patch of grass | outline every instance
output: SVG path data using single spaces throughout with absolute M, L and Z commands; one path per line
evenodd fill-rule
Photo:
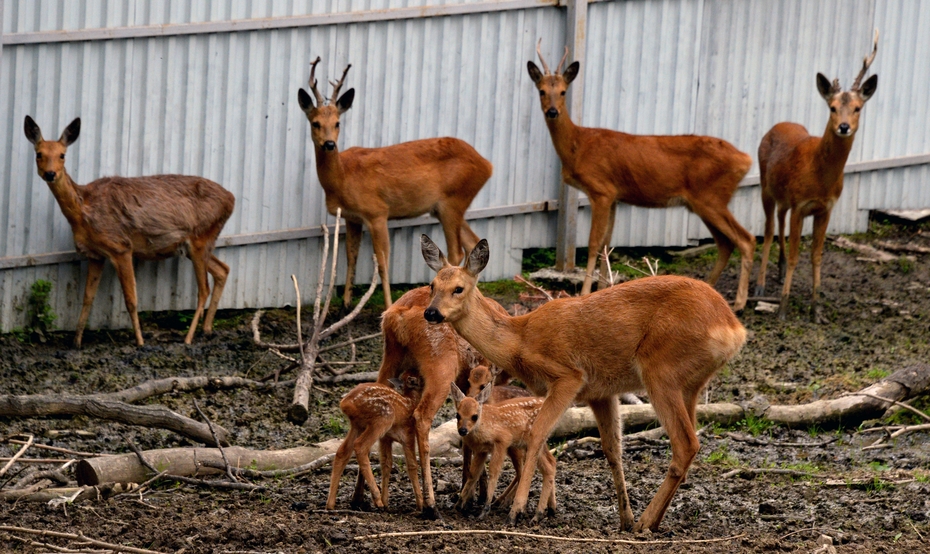
M 556 258 L 556 248 L 530 248 L 524 250 L 521 265 L 522 272 L 527 273 L 533 272 L 537 270 L 554 266 Z
M 906 274 L 910 273 L 913 269 L 913 262 L 905 256 L 901 256 L 897 259 L 898 269 L 902 274 Z
M 705 463 L 727 467 L 735 467 L 739 465 L 738 461 L 729 451 L 727 445 L 720 445 L 720 446 L 704 458 Z
M 761 417 L 750 414 L 748 416 L 739 422 L 739 426 L 751 435 L 756 437 L 768 432 L 771 428 L 775 427 L 775 423 L 762 417 Z
M 889 470 L 890 466 L 886 463 L 879 461 L 872 461 L 867 464 L 870 470 L 876 472 L 883 472 Z
M 57 318 L 49 303 L 53 284 L 49 281 L 39 279 L 32 284 L 26 299 L 26 324 L 24 328 L 18 328 L 11 330 L 19 342 L 47 342 L 47 333 L 54 329 L 54 322 Z
M 810 437 L 815 438 L 819 436 L 823 433 L 823 429 L 819 427 L 819 426 L 815 424 L 808 427 L 807 432 Z
M 484 296 L 499 297 L 515 297 L 528 289 L 514 280 L 498 280 L 500 281 L 478 282 L 478 288 Z
M 322 427 L 329 433 L 335 436 L 338 436 L 344 434 L 346 430 L 345 427 L 345 421 L 341 416 L 332 415 L 329 419 Z
M 873 381 L 878 381 L 886 377 L 892 373 L 882 368 L 877 367 L 873 367 L 866 372 L 866 377 Z
M 914 475 L 915 480 L 920 483 L 930 483 L 930 472 L 927 472 L 919 470 L 915 470 Z

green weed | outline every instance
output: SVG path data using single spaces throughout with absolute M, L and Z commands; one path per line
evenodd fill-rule
M 717 449 L 710 453 L 704 460 L 708 464 L 724 466 L 725 467 L 734 467 L 738 465 L 738 460 L 730 454 L 726 445 L 720 445 Z
M 750 414 L 748 416 L 739 422 L 739 426 L 746 430 L 751 435 L 755 437 L 768 432 L 771 428 L 775 427 L 775 423 L 762 417 L 760 417 Z

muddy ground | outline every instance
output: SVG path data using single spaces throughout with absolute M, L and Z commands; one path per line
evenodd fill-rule
M 395 478 L 388 513 L 348 511 L 353 471 L 344 475 L 337 513 L 322 511 L 328 487 L 329 467 L 300 478 L 269 481 L 265 493 L 224 492 L 165 484 L 145 495 L 59 506 L 22 502 L 0 506 L 0 524 L 83 534 L 104 541 L 165 552 L 474 552 L 478 551 L 635 552 L 815 552 L 820 533 L 834 538 L 836 552 L 930 552 L 930 433 L 917 433 L 897 440 L 890 449 L 862 450 L 874 437 L 846 430 L 773 428 L 755 419 L 730 428 L 708 428 L 688 480 L 678 492 L 657 534 L 645 537 L 619 532 L 614 492 L 608 467 L 596 444 L 570 449 L 560 456 L 557 477 L 558 514 L 538 525 L 519 524 L 510 531 L 563 537 L 566 541 L 511 535 L 422 535 L 374 539 L 358 537 L 379 533 L 503 528 L 507 514 L 496 512 L 482 522 L 451 510 L 460 469 L 441 466 L 434 471 L 442 523 L 418 519 L 406 477 Z M 828 246 L 824 256 L 823 300 L 829 324 L 813 325 L 806 316 L 811 281 L 808 252 L 804 250 L 796 277 L 789 321 L 748 309 L 741 316 L 751 338 L 739 357 L 711 382 L 709 401 L 743 401 L 762 394 L 773 403 L 800 403 L 856 390 L 910 364 L 930 361 L 930 254 L 883 264 L 858 261 L 856 254 Z M 207 374 L 263 377 L 286 363 L 251 344 L 250 312 L 221 312 L 215 336 L 197 336 L 193 346 L 184 346 L 185 314 L 148 315 L 144 324 L 146 347 L 133 347 L 129 331 L 86 332 L 82 351 L 70 348 L 73 333 L 53 332 L 43 344 L 9 334 L 0 337 L 0 394 L 113 392 L 149 379 Z M 268 392 L 237 390 L 165 395 L 148 400 L 197 419 L 194 398 L 212 420 L 230 430 L 235 445 L 259 449 L 289 448 L 344 435 L 347 428 L 337 403 L 349 387 L 324 386 L 312 392 L 310 421 L 298 428 L 283 417 L 293 391 L 284 385 Z M 30 432 L 42 443 L 84 451 L 120 453 L 129 451 L 121 433 L 145 449 L 192 445 L 172 432 L 126 426 L 81 417 L 54 419 L 0 419 L 0 436 Z M 634 513 L 640 514 L 656 490 L 670 461 L 667 443 L 657 442 L 625 449 L 624 462 Z M 917 226 L 873 223 L 870 233 L 851 238 L 861 242 L 888 240 L 930 246 Z M 288 342 L 294 339 L 294 310 L 273 310 L 261 320 L 264 340 Z M 663 256 L 661 270 L 703 278 L 713 264 L 713 253 L 685 262 Z M 810 472 L 809 479 L 767 474 L 751 480 L 723 475 L 736 467 L 776 467 Z M 354 337 L 378 330 L 379 312 L 372 306 L 350 326 Z M 1 552 L 47 552 L 46 547 L 27 546 L 0 532 Z M 380 360 L 380 342 L 361 344 L 358 354 L 375 371 Z M 733 260 L 717 287 L 728 297 L 734 294 L 738 268 Z M 42 438 L 50 429 L 93 431 L 93 437 Z M 493 291 L 509 309 L 515 300 L 514 287 L 494 286 Z M 665 543 L 632 546 L 619 542 L 587 542 L 583 539 L 656 540 Z M 17 463 L 0 481 L 1 486 L 20 478 L 27 466 Z M 781 287 L 776 270 L 770 265 L 769 295 Z M 739 536 L 708 544 L 682 542 Z M 2 443 L 0 456 L 10 456 L 14 447 Z M 922 397 L 913 402 L 926 410 L 930 401 Z M 895 422 L 916 421 L 899 413 Z M 437 424 L 452 412 L 447 404 Z M 637 259 L 643 252 L 626 252 Z

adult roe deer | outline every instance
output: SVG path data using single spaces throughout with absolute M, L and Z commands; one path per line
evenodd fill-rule
M 82 306 L 74 341 L 76 348 L 81 346 L 83 332 L 100 280 L 105 260 L 109 259 L 115 266 L 138 345 L 144 344 L 137 312 L 137 298 L 133 258 L 157 260 L 177 256 L 182 250 L 193 263 L 198 287 L 198 304 L 184 343 L 190 344 L 210 292 L 206 273 L 213 275 L 213 292 L 203 324 L 203 332 L 211 333 L 214 318 L 230 268 L 213 255 L 215 241 L 234 208 L 236 197 L 217 183 L 201 177 L 177 175 L 159 175 L 143 177 L 105 177 L 82 186 L 75 183 L 65 170 L 65 152 L 79 138 L 81 118 L 74 119 L 65 129 L 58 141 L 44 141 L 39 127 L 28 114 L 24 122 L 25 136 L 34 145 L 38 175 L 47 183 L 71 227 L 77 251 L 88 256 L 88 269 Z
M 751 158 L 726 141 L 713 137 L 689 135 L 663 136 L 634 135 L 606 129 L 581 127 L 574 124 L 567 113 L 565 96 L 569 85 L 578 75 L 580 64 L 575 60 L 563 73 L 561 69 L 568 54 L 568 47 L 555 73 L 550 72 L 537 44 L 537 52 L 545 73 L 531 61 L 527 62 L 528 71 L 539 92 L 541 106 L 551 138 L 562 165 L 561 175 L 564 182 L 584 192 L 590 200 L 592 221 L 588 244 L 588 258 L 582 294 L 591 293 L 593 274 L 599 254 L 609 243 L 613 229 L 617 202 L 648 208 L 662 208 L 682 205 L 702 219 L 718 247 L 717 261 L 706 281 L 713 286 L 725 268 L 735 246 L 741 252 L 741 268 L 738 288 L 733 309 L 740 312 L 747 300 L 756 239 L 738 223 L 727 206 L 742 179 L 751 167 Z M 601 273 L 606 275 L 606 261 L 602 261 Z
M 817 74 L 817 88 L 830 109 L 830 116 L 822 137 L 811 136 L 802 125 L 789 122 L 777 123 L 763 138 L 757 151 L 760 165 L 762 202 L 766 218 L 760 270 L 757 279 L 756 296 L 764 296 L 767 264 L 774 233 L 774 214 L 777 206 L 779 229 L 779 271 L 783 284 L 778 315 L 781 320 L 786 318 L 792 277 L 798 262 L 803 219 L 811 214 L 814 218 L 811 257 L 813 276 L 811 306 L 811 318 L 816 322 L 823 323 L 822 308 L 818 301 L 823 247 L 832 209 L 842 192 L 845 166 L 858 128 L 861 109 L 876 91 L 878 76 L 873 75 L 862 84 L 862 80 L 876 56 L 879 33 L 875 30 L 872 53 L 863 59 L 863 65 L 850 90 L 844 92 L 835 78 L 832 83 L 821 73 Z M 785 265 L 785 215 L 791 210 L 787 272 Z
M 431 323 L 448 323 L 491 362 L 525 383 L 536 395 L 546 395 L 527 439 L 527 457 L 510 514 L 511 523 L 524 511 L 537 458 L 557 420 L 574 400 L 588 402 L 597 421 L 603 449 L 613 474 L 623 528 L 656 530 L 698 451 L 699 442 L 695 432 L 697 396 L 717 370 L 735 356 L 745 342 L 746 331 L 720 294 L 706 283 L 678 276 L 644 277 L 584 296 L 552 300 L 526 315 L 511 317 L 491 308 L 476 286 L 478 276 L 489 260 L 488 242 L 482 238 L 462 267 L 450 265 L 436 245 L 426 235 L 421 236 L 421 250 L 428 266 L 437 272 L 431 284 L 431 301 L 423 316 Z M 623 476 L 618 394 L 646 389 L 655 410 L 671 441 L 672 459 L 666 478 L 635 526 Z
M 543 399 L 537 397 L 508 399 L 498 403 L 488 402 L 495 387 L 491 383 L 474 398 L 467 396 L 452 382 L 451 395 L 455 404 L 458 432 L 462 436 L 463 448 L 468 448 L 472 454 L 468 480 L 464 483 L 456 508 L 463 510 L 474 495 L 479 479 L 484 474 L 484 463 L 489 458 L 487 494 L 479 519 L 484 518 L 490 511 L 493 497 L 506 454 L 511 458 L 515 469 L 515 478 L 498 500 L 505 505 L 515 493 L 515 486 L 522 475 L 521 461 L 529 452 L 525 453 L 532 426 L 543 404 Z M 541 519 L 547 513 L 552 514 L 556 511 L 555 482 L 556 460 L 546 447 L 538 452 L 538 463 L 543 479 L 539 502 L 533 521 Z
M 298 101 L 310 124 L 318 177 L 325 193 L 327 209 L 333 216 L 340 207 L 346 222 L 347 271 L 344 304 L 349 306 L 363 223 L 370 230 L 387 309 L 391 304 L 389 272 L 390 244 L 387 223 L 389 219 L 416 217 L 428 212 L 440 220 L 452 260 L 458 260 L 479 241 L 464 219 L 464 213 L 492 173 L 492 165 L 471 146 L 462 140 L 449 137 L 424 139 L 378 148 L 353 147 L 343 152 L 338 151 L 340 116 L 352 107 L 355 92 L 353 87 L 339 98 L 339 92 L 351 65 L 346 67 L 339 82 L 333 83 L 334 89 L 328 106 L 318 90 L 314 75 L 319 56 L 311 65 L 309 84 L 317 105 L 303 88 L 298 91 Z
M 396 441 L 402 444 L 406 462 L 406 468 L 415 496 L 418 511 L 423 508 L 423 498 L 418 479 L 415 446 L 415 423 L 413 417 L 413 409 L 419 399 L 421 382 L 418 377 L 408 375 L 400 380 L 392 380 L 391 384 L 400 390 L 378 383 L 362 383 L 353 388 L 340 402 L 340 408 L 350 421 L 350 430 L 337 451 L 333 461 L 329 493 L 326 505 L 327 510 L 334 510 L 340 479 L 348 462 L 354 452 L 359 466 L 359 471 L 351 506 L 359 506 L 363 498 L 364 483 L 368 485 L 377 508 L 384 509 L 388 503 L 390 478 L 393 465 L 392 444 Z M 369 453 L 375 442 L 379 442 L 379 462 L 382 480 L 381 489 L 379 490 L 371 468 Z

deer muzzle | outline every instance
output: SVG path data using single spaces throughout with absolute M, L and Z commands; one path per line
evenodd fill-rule
M 556 108 L 552 107 L 547 110 L 545 114 L 547 118 L 554 119 L 558 117 L 559 113 L 559 112 Z
M 468 430 L 468 429 L 464 427 L 460 427 L 458 430 L 459 435 L 463 437 L 467 435 L 469 431 Z
M 54 171 L 46 171 L 42 173 L 42 177 L 46 182 L 50 182 L 50 183 L 54 181 L 56 176 L 56 172 Z
M 336 149 L 336 145 L 335 141 L 325 141 L 323 144 L 323 148 L 328 151 L 333 151 Z
M 424 318 L 430 323 L 438 324 L 443 322 L 444 317 L 439 311 L 439 310 L 433 307 L 429 307 L 424 310 Z

